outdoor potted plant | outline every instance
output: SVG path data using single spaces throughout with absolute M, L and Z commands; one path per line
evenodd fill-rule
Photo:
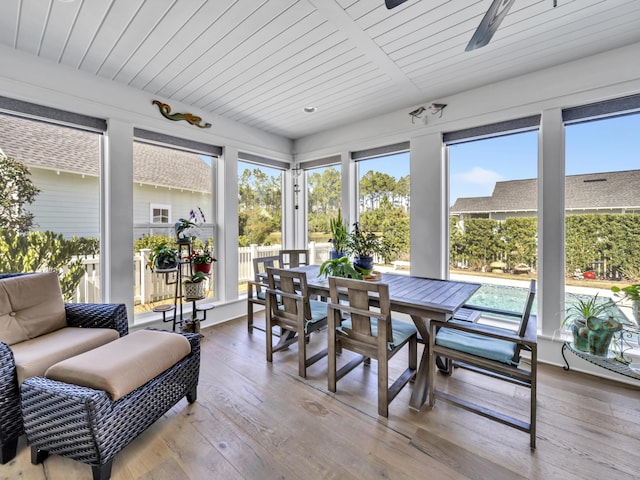
M 589 328 L 587 324 L 588 319 L 602 317 L 610 306 L 609 303 L 598 302 L 598 295 L 584 299 L 575 295 L 573 296 L 576 300 L 567 310 L 567 314 L 561 326 L 570 329 L 573 336 L 573 344 L 576 349 L 585 352 L 589 352 Z
M 319 270 L 319 275 L 322 275 L 326 277 L 330 276 L 359 279 L 363 278 L 354 267 L 348 257 L 343 256 L 341 257 L 331 258 L 322 263 Z
M 167 241 L 162 241 L 153 247 L 147 265 L 152 271 L 160 273 L 174 271 L 176 270 L 180 262 L 179 254 L 177 250 L 169 245 Z
M 359 223 L 355 222 L 353 231 L 348 236 L 347 250 L 354 256 L 354 266 L 357 270 L 370 272 L 373 269 L 374 255 L 378 255 L 384 257 L 388 255 L 388 250 L 383 243 L 383 239 L 372 232 L 368 232 L 361 229 Z
M 344 256 L 348 247 L 348 243 L 349 235 L 347 227 L 342 218 L 340 209 L 339 209 L 337 218 L 330 220 L 331 239 L 329 240 L 333 245 L 333 249 L 331 252 L 331 258 L 338 258 Z
M 209 248 L 195 249 L 189 258 L 192 264 L 192 269 L 194 273 L 198 272 L 202 272 L 205 274 L 209 274 L 211 270 L 212 263 L 216 261 L 211 252 Z
M 204 287 L 203 282 L 207 277 L 206 273 L 200 272 L 194 272 L 191 276 L 184 280 L 184 295 L 187 300 L 199 299 L 204 297 Z

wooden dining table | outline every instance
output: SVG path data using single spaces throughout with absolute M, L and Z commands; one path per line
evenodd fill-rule
M 428 348 L 429 330 L 428 323 L 430 319 L 449 320 L 479 288 L 481 284 L 428 278 L 407 275 L 388 273 L 382 273 L 381 279 L 376 281 L 389 285 L 390 305 L 392 311 L 406 314 L 410 316 L 425 344 L 418 369 L 409 405 L 412 410 L 420 410 L 427 399 L 429 374 L 428 367 Z M 327 277 L 319 276 L 319 265 L 309 265 L 292 269 L 306 273 L 309 293 L 325 297 L 329 297 L 329 285 Z

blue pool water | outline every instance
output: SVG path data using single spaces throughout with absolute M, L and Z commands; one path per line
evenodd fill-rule
M 483 284 L 480 288 L 466 303 L 467 306 L 477 306 L 513 312 L 520 314 L 524 309 L 528 289 L 520 287 L 487 284 Z M 578 299 L 586 300 L 593 297 L 588 295 L 567 293 L 565 297 L 565 309 L 569 309 Z M 609 311 L 617 320 L 622 320 L 626 322 L 626 318 L 617 306 L 613 305 Z M 537 314 L 537 302 L 533 303 L 532 314 Z M 610 302 L 610 298 L 602 297 L 602 303 Z

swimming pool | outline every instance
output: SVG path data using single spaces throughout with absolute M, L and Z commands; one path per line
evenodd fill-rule
M 517 287 L 513 286 L 489 284 L 481 284 L 481 286 L 471 298 L 466 302 L 466 306 L 473 307 L 473 306 L 513 312 L 519 315 L 524 310 L 528 288 Z M 565 309 L 567 310 L 580 299 L 587 300 L 594 296 L 584 294 L 565 293 Z M 608 310 L 617 320 L 627 322 L 627 319 L 624 314 L 617 306 L 612 304 L 612 308 Z M 535 301 L 532 310 L 533 315 L 537 315 L 537 301 Z M 604 303 L 611 303 L 610 299 L 606 297 L 598 297 Z

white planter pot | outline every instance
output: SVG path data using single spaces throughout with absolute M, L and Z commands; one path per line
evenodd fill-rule
M 204 297 L 204 282 L 199 282 L 195 283 L 189 282 L 184 282 L 184 294 L 185 298 L 190 299 L 198 299 Z

